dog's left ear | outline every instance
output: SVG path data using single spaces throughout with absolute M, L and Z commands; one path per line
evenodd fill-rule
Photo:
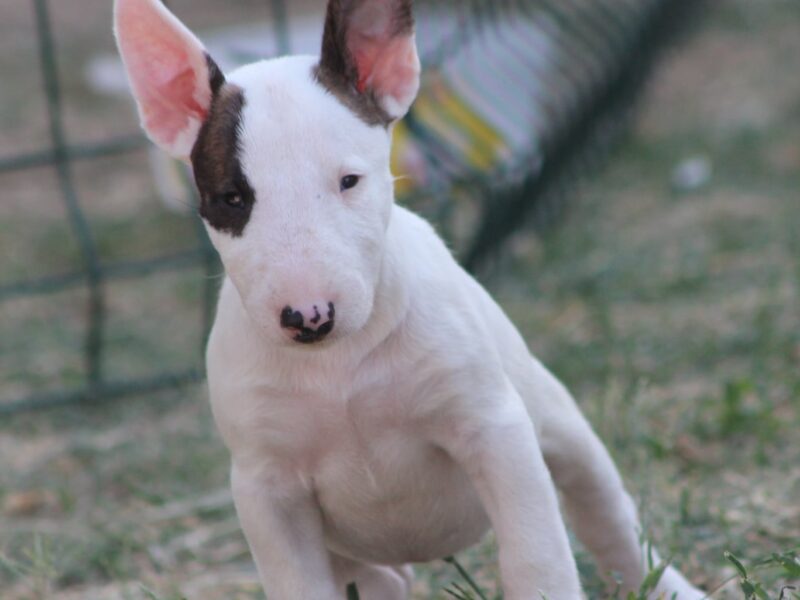
M 164 6 L 161 0 L 115 0 L 115 33 L 118 45 L 137 104 L 143 127 L 151 140 L 175 158 L 188 160 L 199 131 L 210 110 L 214 93 L 224 82 L 224 77 L 208 54 L 200 41 Z
M 330 0 L 324 34 L 321 60 L 318 72 L 320 81 L 372 124 L 389 124 L 406 114 L 418 93 L 420 78 L 420 63 L 415 43 L 413 9 L 413 0 Z

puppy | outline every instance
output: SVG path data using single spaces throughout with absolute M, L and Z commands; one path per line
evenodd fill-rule
M 116 35 L 144 127 L 151 140 L 173 156 L 191 163 L 200 197 L 199 212 L 227 271 L 206 358 L 213 415 L 232 458 L 231 481 L 236 509 L 269 600 L 342 600 L 353 581 L 365 600 L 400 600 L 410 596 L 411 564 L 450 556 L 479 541 L 490 527 L 496 533 L 503 590 L 507 600 L 580 599 L 581 588 L 555 489 L 577 535 L 595 556 L 602 574 L 619 578 L 624 591 L 638 589 L 646 570 L 635 507 L 606 451 L 564 387 L 529 352 L 519 333 L 483 288 L 460 268 L 428 223 L 393 203 L 393 178 L 389 168 L 392 128 L 411 106 L 419 87 L 420 66 L 415 44 L 412 0 L 330 0 L 320 57 L 296 56 L 258 62 L 224 76 L 196 38 L 157 0 L 115 0 Z M 703 598 L 675 569 L 666 568 L 655 595 L 684 600 Z

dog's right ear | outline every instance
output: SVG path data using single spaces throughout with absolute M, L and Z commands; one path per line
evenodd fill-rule
M 420 63 L 415 42 L 412 0 L 329 0 L 320 64 L 317 74 L 321 83 L 370 123 L 387 125 L 403 117 L 409 109 L 418 92 L 420 84 Z
M 224 78 L 215 63 L 211 60 L 201 42 L 158 0 L 115 0 L 115 33 L 117 42 L 138 107 L 142 125 L 150 139 L 172 156 L 184 160 L 188 160 L 201 127 L 209 113 L 214 94 L 224 82 Z

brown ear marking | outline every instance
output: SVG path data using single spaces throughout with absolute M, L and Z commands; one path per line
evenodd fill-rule
M 241 168 L 239 135 L 241 124 L 241 115 L 245 102 L 244 91 L 237 86 L 227 83 L 222 72 L 210 56 L 206 54 L 209 82 L 212 95 L 211 106 L 192 150 L 191 159 L 195 181 L 200 197 L 199 214 L 211 226 L 220 231 L 229 233 L 235 237 L 241 236 L 248 221 L 254 201 L 254 194 Z M 223 199 L 234 194 L 240 196 L 242 203 L 241 208 L 233 208 L 225 203 Z
M 201 128 L 191 156 L 195 181 L 200 195 L 199 214 L 210 226 L 219 231 L 228 233 L 235 237 L 241 237 L 249 219 L 255 199 L 254 193 L 242 169 L 240 158 L 240 133 L 242 113 L 245 103 L 244 91 L 237 86 L 225 83 L 223 77 L 221 82 L 217 79 L 218 87 L 212 82 L 212 87 L 215 91 L 209 115 Z M 225 201 L 232 196 L 239 196 L 242 205 L 235 207 Z
M 226 81 L 224 75 L 214 60 L 206 53 L 206 59 L 209 75 L 208 74 L 210 87 L 212 93 L 212 97 L 216 97 Z
M 360 78 L 354 56 L 348 46 L 349 29 L 356 13 L 366 5 L 377 0 L 329 0 L 322 45 L 321 60 L 315 71 L 316 79 L 346 106 L 369 125 L 387 127 L 395 120 L 381 105 L 373 90 L 359 90 Z M 388 32 L 389 38 L 412 34 L 414 29 L 413 0 L 379 0 L 391 4 L 391 21 Z

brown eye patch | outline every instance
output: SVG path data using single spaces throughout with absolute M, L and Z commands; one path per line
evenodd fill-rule
M 214 96 L 209 114 L 200 131 L 191 156 L 195 180 L 200 196 L 199 214 L 210 226 L 219 231 L 228 233 L 235 237 L 241 236 L 249 220 L 255 200 L 253 191 L 242 170 L 240 159 L 240 142 L 241 115 L 245 102 L 244 91 L 239 87 L 226 83 L 217 69 L 212 68 Z

